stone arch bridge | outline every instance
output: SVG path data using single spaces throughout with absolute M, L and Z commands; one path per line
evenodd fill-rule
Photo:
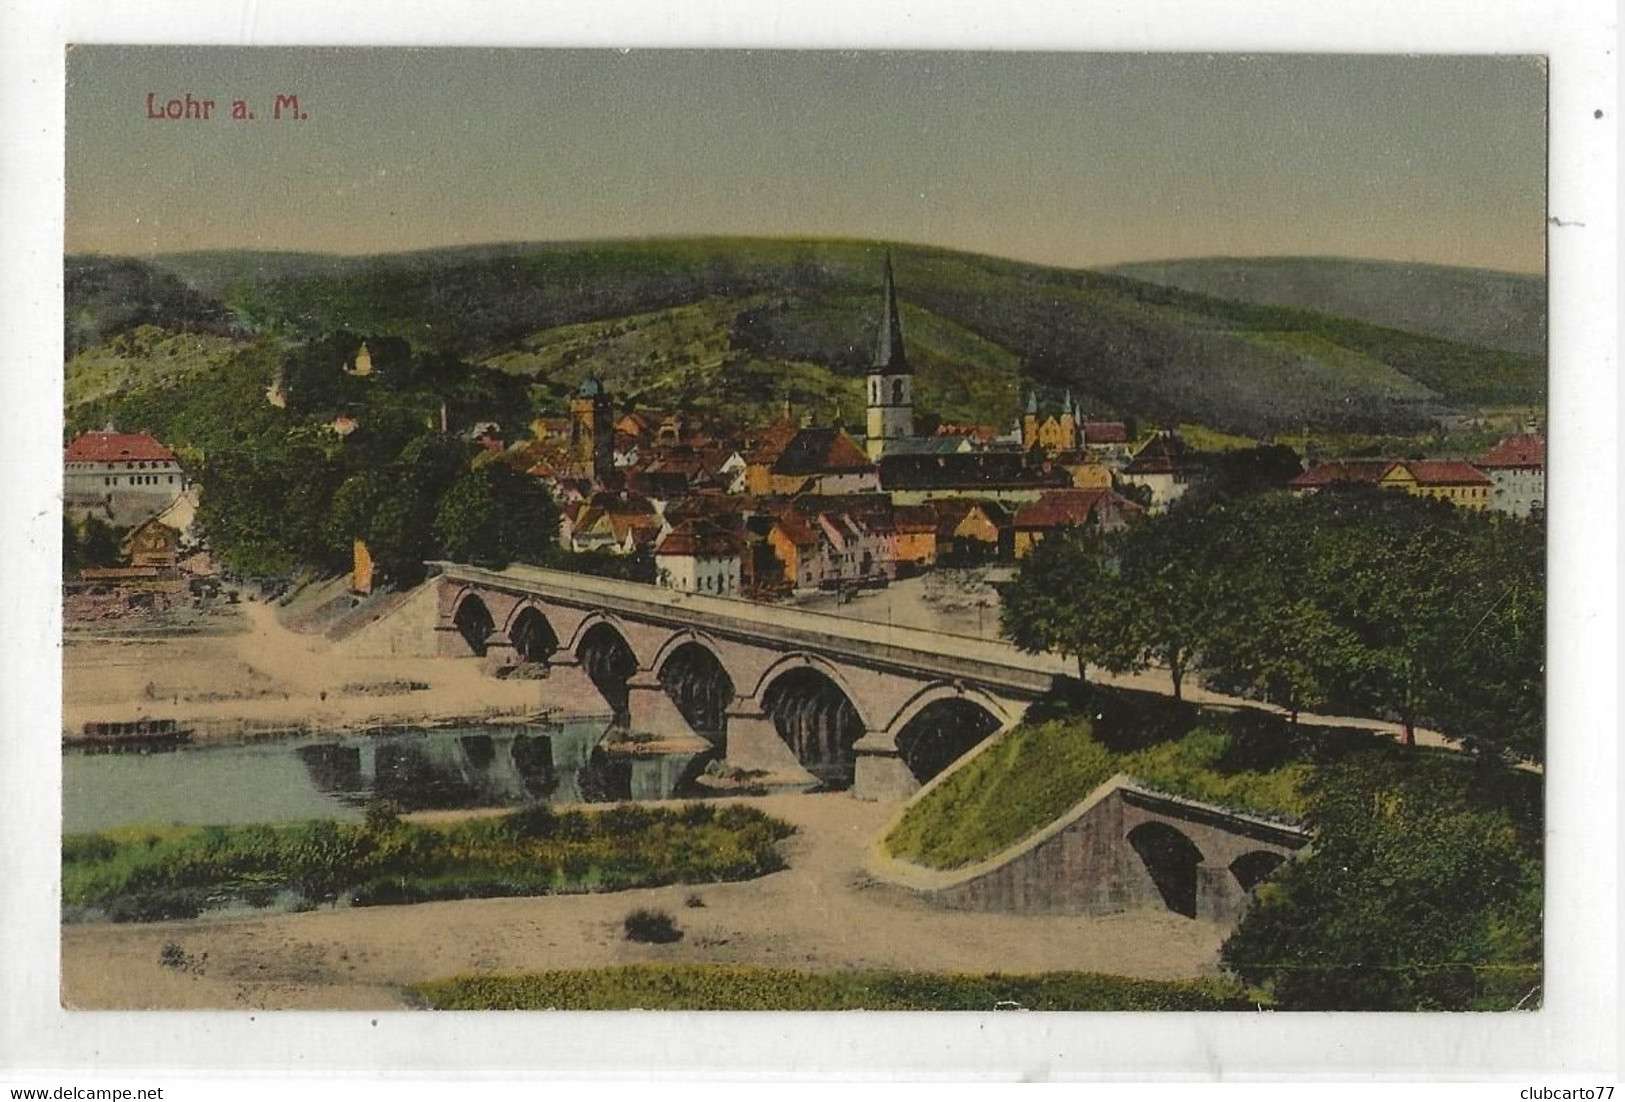
M 647 746 L 714 750 L 731 766 L 797 782 L 850 788 L 862 799 L 904 798 L 986 737 L 1012 725 L 1067 672 L 1064 659 L 1023 654 L 1003 643 L 862 621 L 822 613 L 661 589 L 641 584 L 523 566 L 497 571 L 459 564 L 438 563 L 437 654 L 478 657 L 494 670 L 509 665 L 545 669 L 549 698 L 612 714 L 630 738 Z

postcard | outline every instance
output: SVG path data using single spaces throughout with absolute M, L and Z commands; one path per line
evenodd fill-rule
M 1548 232 L 1549 63 L 1541 55 L 708 49 L 263 47 L 76 44 L 67 49 L 62 339 L 60 1004 L 64 1011 L 354 1011 L 442 1021 L 439 1011 L 924 1011 L 1149 1012 L 1454 1011 L 1463 1019 L 1533 1015 L 1547 1002 Z

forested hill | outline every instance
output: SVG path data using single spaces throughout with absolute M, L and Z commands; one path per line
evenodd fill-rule
M 1547 284 L 1542 276 L 1472 268 L 1321 257 L 1212 258 L 1123 264 L 1106 270 L 1113 274 L 1233 300 L 1290 306 L 1357 318 L 1371 323 L 1540 358 L 1546 355 Z
M 881 260 L 892 254 L 910 358 L 919 374 L 918 402 L 927 416 L 1009 424 L 1027 387 L 1072 388 L 1089 413 L 1193 423 L 1254 435 L 1310 426 L 1394 432 L 1414 431 L 1449 413 L 1485 404 L 1535 404 L 1544 400 L 1544 372 L 1537 358 L 1299 309 L 1238 302 L 1097 272 L 1058 269 L 920 246 L 829 240 L 685 239 L 487 246 L 356 258 L 233 252 L 156 257 L 157 278 L 173 277 L 206 304 L 217 304 L 241 332 L 284 339 L 312 338 L 339 331 L 394 336 L 533 379 L 540 402 L 555 401 L 589 371 L 644 404 L 726 407 L 749 416 L 777 406 L 786 393 L 821 416 L 857 420 L 862 404 L 861 379 L 878 317 Z M 70 286 L 69 309 L 100 335 L 112 335 L 95 302 L 77 303 Z

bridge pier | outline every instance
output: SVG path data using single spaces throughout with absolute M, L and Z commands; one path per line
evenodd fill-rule
M 855 798 L 873 802 L 903 802 L 919 790 L 921 784 L 901 757 L 894 734 L 888 731 L 870 730 L 852 747 L 856 756 L 854 781 L 852 793 Z
M 588 718 L 602 716 L 613 717 L 613 709 L 591 678 L 579 657 L 572 652 L 556 651 L 546 662 L 547 676 L 542 680 L 544 702 L 571 717 Z
M 710 742 L 694 732 L 673 701 L 653 669 L 643 669 L 628 680 L 628 724 L 626 741 L 635 744 L 642 753 L 700 753 L 714 749 Z
M 485 653 L 481 661 L 481 669 L 488 673 L 494 673 L 502 669 L 518 665 L 521 660 L 515 645 L 506 633 L 498 631 L 488 636 L 485 642 Z
M 766 774 L 769 783 L 812 786 L 818 783 L 817 778 L 804 767 L 780 734 L 772 719 L 750 697 L 740 696 L 726 712 L 727 734 L 727 765 L 735 769 Z

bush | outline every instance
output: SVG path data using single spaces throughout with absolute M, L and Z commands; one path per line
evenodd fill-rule
M 625 939 L 630 941 L 661 944 L 676 942 L 683 937 L 682 931 L 678 929 L 672 916 L 667 912 L 640 908 L 627 915 L 623 925 Z
M 364 820 L 367 831 L 374 834 L 381 834 L 390 832 L 400 825 L 402 810 L 398 803 L 388 798 L 377 798 L 367 804 L 364 814 Z

